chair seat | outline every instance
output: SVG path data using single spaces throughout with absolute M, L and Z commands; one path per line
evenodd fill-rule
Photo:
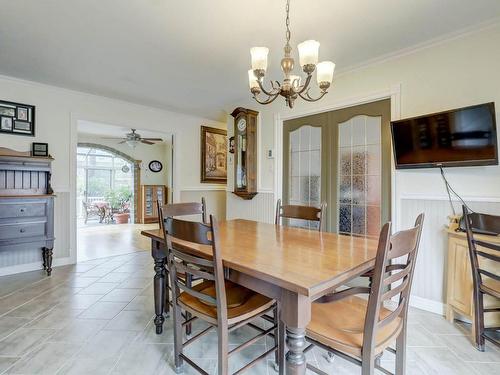
M 225 283 L 226 291 L 227 309 L 228 321 L 229 325 L 234 324 L 242 320 L 246 319 L 263 311 L 272 306 L 274 302 L 273 300 L 260 294 L 226 280 Z M 178 303 L 185 309 L 196 315 L 202 315 L 202 318 L 216 324 L 217 322 L 217 310 L 216 306 L 212 305 L 193 296 L 183 291 L 179 296 Z M 205 281 L 192 288 L 197 291 L 215 297 L 215 283 L 212 281 Z
M 338 301 L 327 303 L 312 303 L 312 317 L 307 329 L 307 336 L 325 345 L 342 352 L 356 357 L 361 358 L 361 351 L 363 340 L 363 335 L 367 305 L 367 300 L 357 297 L 349 297 Z M 402 319 L 398 317 L 378 331 L 375 346 L 375 353 L 379 354 L 394 340 L 400 332 L 402 327 Z M 381 308 L 380 315 L 383 319 L 392 312 L 385 308 Z

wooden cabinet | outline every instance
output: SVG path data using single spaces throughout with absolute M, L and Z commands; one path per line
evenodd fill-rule
M 231 114 L 234 118 L 234 188 L 233 193 L 244 199 L 252 199 L 257 193 L 257 120 L 258 112 L 239 107 L 234 110 Z
M 43 266 L 49 276 L 51 276 L 54 240 L 54 197 L 50 182 L 52 157 L 32 157 L 29 152 L 20 152 L 0 147 L 0 252 L 7 251 L 18 251 L 23 254 L 27 251 L 36 250 L 41 251 Z
M 141 223 L 154 223 L 158 222 L 157 203 L 158 202 L 162 205 L 168 203 L 168 188 L 163 185 L 142 185 L 141 187 L 140 212 Z
M 467 241 L 466 234 L 461 232 L 448 231 L 448 255 L 447 278 L 447 297 L 446 316 L 449 321 L 460 317 L 472 321 L 474 320 L 473 298 L 473 287 L 472 274 Z M 498 326 L 500 322 L 500 313 L 487 313 L 485 316 L 485 322 L 486 326 L 494 325 Z M 475 235 L 475 238 L 485 241 L 500 244 L 500 237 L 483 235 Z M 485 295 L 485 306 L 487 307 L 495 302 Z M 498 267 L 496 274 L 500 273 L 500 267 Z M 480 248 L 488 252 L 490 251 Z M 474 330 L 474 323 L 472 327 Z

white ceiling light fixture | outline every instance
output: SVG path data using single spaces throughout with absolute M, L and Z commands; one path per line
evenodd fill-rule
M 269 49 L 265 47 L 254 47 L 250 49 L 252 64 L 252 69 L 248 71 L 249 84 L 251 93 L 256 101 L 261 104 L 270 104 L 279 96 L 283 96 L 288 107 L 292 108 L 296 98 L 299 97 L 309 102 L 314 102 L 319 100 L 325 95 L 333 80 L 333 73 L 336 65 L 330 61 L 318 62 L 319 49 L 320 43 L 314 40 L 308 40 L 303 42 L 298 45 L 299 61 L 303 71 L 307 76 L 304 83 L 301 86 L 301 77 L 297 75 L 292 74 L 295 62 L 291 55 L 290 37 L 291 37 L 289 16 L 290 0 L 286 1 L 286 43 L 284 49 L 285 54 L 281 62 L 281 68 L 284 74 L 284 79 L 282 85 L 277 81 L 271 81 L 271 90 L 266 90 L 263 86 L 263 79 L 266 73 L 268 60 L 268 55 Z M 320 91 L 319 96 L 315 98 L 310 95 L 310 84 L 313 72 L 317 69 L 317 81 Z M 261 93 L 267 96 L 265 99 L 258 98 Z

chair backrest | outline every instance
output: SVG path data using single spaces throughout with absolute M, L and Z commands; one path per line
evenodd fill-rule
M 296 205 L 281 205 L 281 199 L 279 199 L 276 206 L 275 223 L 277 225 L 281 224 L 282 218 L 293 219 L 297 219 L 306 220 L 310 222 L 317 222 L 318 227 L 318 231 L 322 231 L 322 221 L 327 204 L 324 202 L 321 203 L 320 207 Z
M 219 244 L 218 225 L 216 219 L 210 214 L 210 223 L 208 224 L 177 219 L 170 216 L 165 219 L 165 228 L 167 247 L 169 251 L 168 257 L 169 271 L 171 278 L 172 285 L 173 301 L 177 301 L 181 291 L 189 294 L 210 305 L 217 307 L 217 315 L 219 323 L 223 324 L 227 319 L 227 310 L 226 297 L 222 259 L 219 252 Z M 177 273 L 185 273 L 206 280 L 210 280 L 215 282 L 215 296 L 210 296 L 198 291 L 192 286 L 186 286 L 185 279 L 177 277 Z M 198 245 L 207 245 L 211 247 L 212 251 L 212 257 L 208 259 L 189 251 L 178 243 L 182 241 Z
M 170 217 L 174 217 L 194 215 L 201 215 L 201 221 L 206 224 L 206 205 L 205 198 L 202 196 L 201 203 L 195 202 L 191 202 L 170 204 L 162 205 L 157 201 L 157 207 L 159 222 L 160 231 L 164 234 L 165 230 L 164 223 L 166 218 Z
M 469 212 L 465 204 L 463 207 L 463 212 L 468 244 L 474 288 L 476 292 L 484 285 L 484 278 L 495 281 L 489 285 L 500 284 L 500 276 L 494 273 L 493 274 L 495 262 L 500 262 L 500 256 L 495 254 L 500 254 L 500 245 L 491 243 L 484 241 L 475 239 L 473 229 L 473 225 L 474 214 Z M 500 216 L 487 215 L 488 229 L 495 228 L 500 228 Z M 484 249 L 488 249 L 490 251 L 478 250 L 476 246 L 480 246 Z
M 377 333 L 381 329 L 399 318 L 399 322 L 395 329 L 403 329 L 406 323 L 409 299 L 424 218 L 423 212 L 417 217 L 414 228 L 398 232 L 391 236 L 391 224 L 387 223 L 383 226 L 380 235 L 371 288 L 365 322 L 363 342 L 363 357 L 373 355 Z M 381 317 L 380 311 L 386 301 L 390 301 L 394 297 L 399 295 L 397 306 L 389 315 Z M 398 263 L 393 262 L 398 258 Z

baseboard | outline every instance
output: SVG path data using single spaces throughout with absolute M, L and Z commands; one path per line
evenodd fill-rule
M 42 263 L 40 260 L 39 262 L 24 264 L 0 268 L 0 276 L 4 276 L 26 272 L 34 271 L 43 269 Z M 76 263 L 69 257 L 65 257 L 63 258 L 54 258 L 53 260 L 52 267 L 62 266 Z
M 437 301 L 424 298 L 412 295 L 410 298 L 410 306 L 423 310 L 445 316 L 445 304 Z

